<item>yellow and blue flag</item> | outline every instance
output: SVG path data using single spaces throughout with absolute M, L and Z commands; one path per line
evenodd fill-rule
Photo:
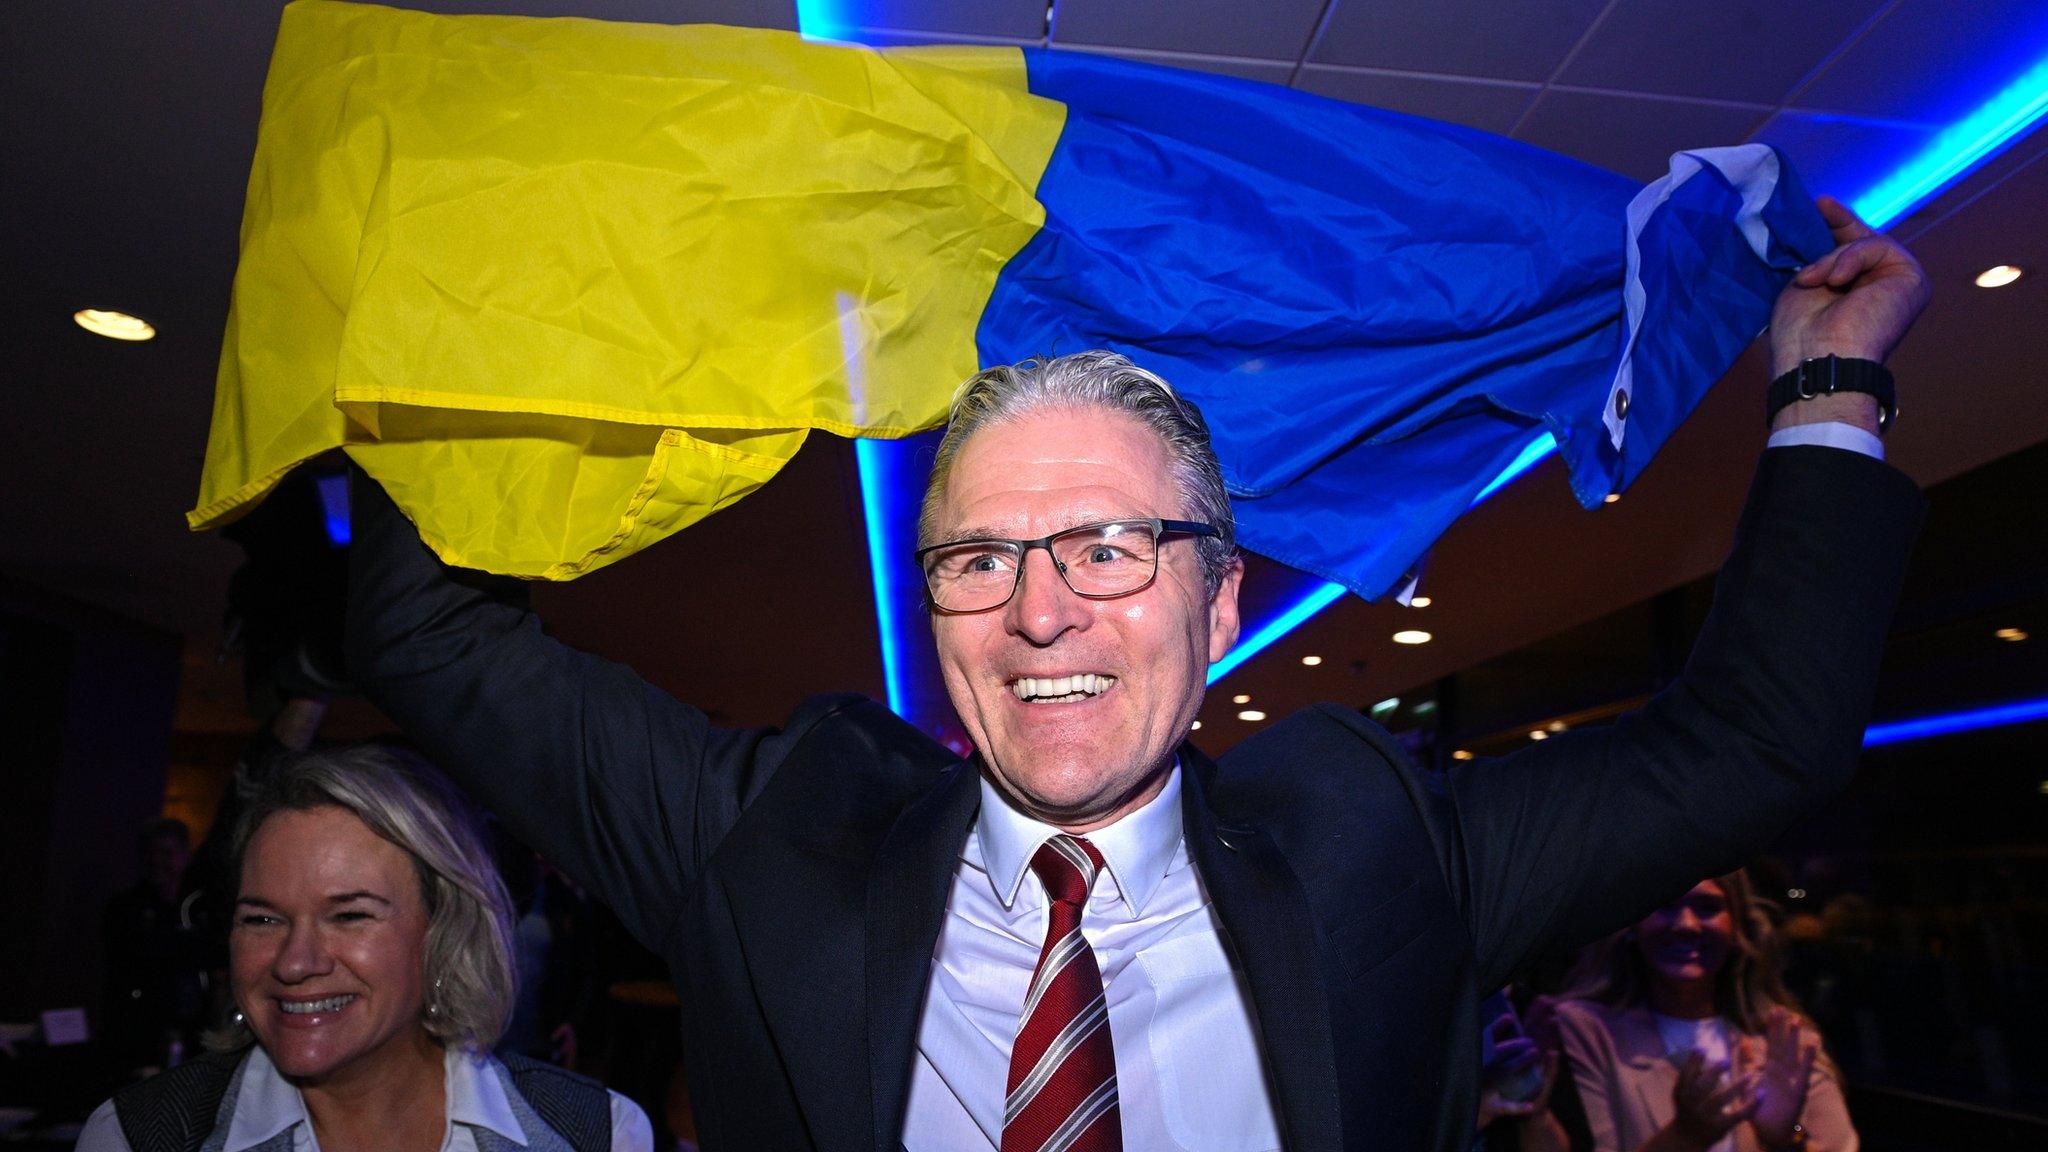
M 502 573 L 563 580 L 628 554 L 739 498 L 773 476 L 813 429 L 894 439 L 937 425 L 957 384 L 982 365 L 1096 347 L 1116 348 L 1173 381 L 1209 415 L 1247 547 L 1375 596 L 1393 586 L 1478 492 L 1539 435 L 1554 436 L 1586 504 L 1626 485 L 1762 326 L 1790 270 L 1827 249 L 1829 235 L 1786 164 L 1761 146 L 1680 154 L 1670 176 L 1645 189 L 1608 172 L 1487 134 L 1256 83 L 1058 51 L 955 47 L 872 50 L 761 30 L 510 17 L 448 17 L 323 0 L 287 6 L 269 76 L 195 529 L 227 523 L 306 458 L 342 447 L 388 489 L 446 561 Z

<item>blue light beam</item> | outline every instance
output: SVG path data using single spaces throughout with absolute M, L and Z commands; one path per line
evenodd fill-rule
M 1938 135 L 1926 148 L 1852 202 L 1852 208 L 1873 227 L 1881 228 L 1904 215 L 1964 177 L 2037 125 L 2048 112 L 2048 59 L 2043 59 L 1980 107 Z
M 1301 600 L 1234 646 L 1224 658 L 1211 666 L 1206 682 L 1212 685 L 1225 675 L 1284 636 L 1341 597 L 1346 590 L 1345 586 L 1331 581 L 1318 586 Z M 1475 496 L 1469 507 L 1475 507 L 1555 451 L 1558 444 L 1550 433 L 1544 433 L 1532 442 L 1497 476 Z
M 1250 636 L 1244 638 L 1220 660 L 1210 666 L 1206 682 L 1211 685 L 1341 597 L 1348 590 L 1342 585 L 1330 581 L 1320 585 L 1292 607 L 1270 621 Z
M 888 707 L 899 716 L 906 716 L 906 700 L 902 684 L 903 632 L 899 625 L 895 591 L 899 586 L 897 551 L 889 526 L 890 512 L 885 500 L 896 488 L 890 442 L 858 437 L 854 441 L 881 646 Z
M 2048 697 L 1871 726 L 1866 730 L 1862 746 L 1869 748 L 1963 732 L 2037 721 L 2048 719 Z
M 834 41 L 848 41 L 857 26 L 851 15 L 852 0 L 795 0 L 799 33 L 805 40 Z

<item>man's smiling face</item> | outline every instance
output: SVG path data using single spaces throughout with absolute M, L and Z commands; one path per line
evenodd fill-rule
M 933 615 L 939 659 L 951 701 L 998 785 L 1029 815 L 1078 833 L 1106 825 L 1155 796 L 1201 704 L 1207 668 L 1236 642 L 1240 566 L 1235 560 L 1215 596 L 1208 595 L 1193 539 L 1170 535 L 1160 541 L 1157 577 L 1150 586 L 1128 596 L 1096 601 L 1072 593 L 1042 548 L 1026 554 L 1020 586 L 1004 606 L 980 613 Z M 1027 540 L 1095 522 L 1132 518 L 1185 518 L 1187 510 L 1173 480 L 1169 452 L 1159 436 L 1134 417 L 1104 407 L 1038 408 L 981 428 L 962 446 L 942 496 L 933 542 L 987 536 Z

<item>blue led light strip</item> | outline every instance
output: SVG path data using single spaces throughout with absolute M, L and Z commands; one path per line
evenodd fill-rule
M 899 587 L 896 569 L 898 563 L 888 527 L 891 521 L 884 497 L 895 489 L 890 450 L 893 444 L 868 438 L 854 439 L 882 653 L 887 701 L 891 710 L 903 717 L 906 705 L 902 684 L 902 632 L 899 626 L 895 590 Z
M 1245 637 L 1220 660 L 1210 666 L 1206 682 L 1212 684 L 1342 596 L 1347 590 L 1343 585 L 1327 581 L 1317 587 L 1295 605 L 1280 614 L 1249 636 Z
M 1863 746 L 1868 748 L 1993 727 L 2048 720 L 2048 698 L 2037 699 L 1871 726 L 1865 733 Z
M 1341 584 L 1325 581 L 1294 605 L 1239 642 L 1225 656 L 1210 667 L 1206 682 L 1211 685 L 1249 659 L 1340 598 L 1347 589 Z M 1555 451 L 1557 444 L 1552 434 L 1544 433 L 1531 443 L 1492 481 L 1473 500 L 1470 507 L 1476 507 L 1500 489 Z
M 804 39 L 821 40 L 847 40 L 855 26 L 846 9 L 846 0 L 795 0 L 799 33 Z
M 1938 135 L 1928 147 L 1852 202 L 1853 209 L 1871 225 L 1880 228 L 1904 215 L 1966 175 L 2048 116 L 2048 59 L 2043 59 L 1979 108 Z
M 319 475 L 314 482 L 322 506 L 325 530 L 331 544 L 337 547 L 347 546 L 351 541 L 352 529 L 348 477 L 344 472 Z

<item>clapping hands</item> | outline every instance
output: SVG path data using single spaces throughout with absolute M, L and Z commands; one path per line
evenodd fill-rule
M 1760 1042 L 1751 1036 L 1743 1041 L 1741 1061 L 1754 1077 L 1755 1108 L 1750 1118 L 1760 1143 L 1767 1149 L 1795 1147 L 1797 1125 L 1805 1106 L 1810 1075 L 1821 1046 L 1820 1037 L 1794 1013 L 1782 1007 L 1773 1007 L 1767 1016 L 1765 1034 Z
M 1763 1037 L 1744 1037 L 1737 1045 L 1734 1062 L 1708 1062 L 1700 1051 L 1691 1051 L 1681 1065 L 1674 1093 L 1675 1116 L 1673 1123 L 1687 1144 L 1703 1149 L 1713 1145 L 1746 1120 L 1752 1124 L 1759 1143 L 1766 1149 L 1797 1149 L 1799 1122 L 1805 1106 L 1810 1075 L 1820 1049 L 1820 1039 L 1795 1012 L 1775 1006 L 1767 1014 Z
M 1678 1082 L 1674 1090 L 1675 1126 L 1691 1145 L 1701 1148 L 1710 1147 L 1738 1125 L 1754 1115 L 1759 1105 L 1757 1091 L 1758 1075 L 1755 1069 L 1733 1068 L 1725 1061 L 1708 1062 L 1701 1052 L 1693 1049 L 1680 1066 Z

